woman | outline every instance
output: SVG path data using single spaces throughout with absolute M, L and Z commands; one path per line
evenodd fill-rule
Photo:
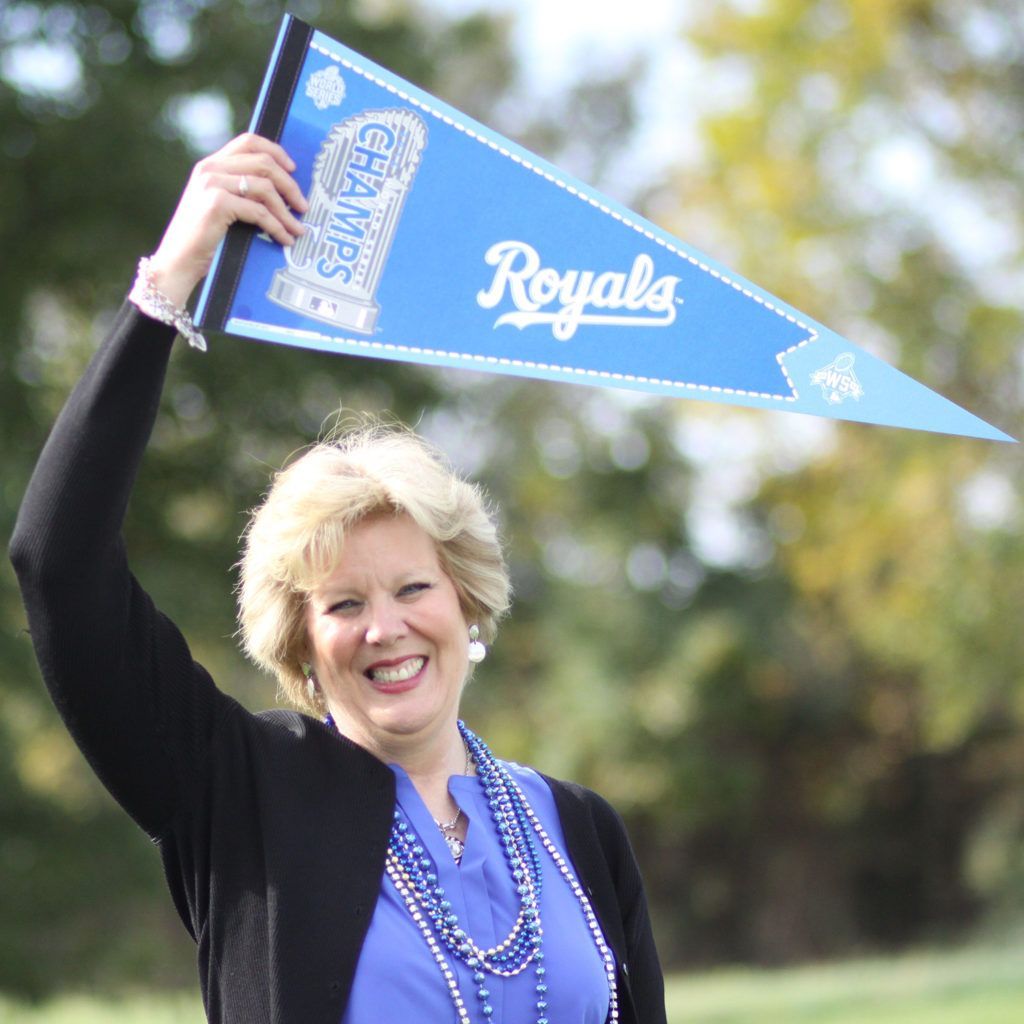
M 156 413 L 175 331 L 202 343 L 183 308 L 230 224 L 243 220 L 288 246 L 301 234 L 305 203 L 286 152 L 266 139 L 245 134 L 197 165 L 156 253 L 143 262 L 129 301 L 59 417 L 26 494 L 11 547 L 44 679 L 72 735 L 107 787 L 159 847 L 175 906 L 196 943 L 206 1015 L 215 1022 L 543 1022 L 665 1021 L 662 982 L 639 873 L 620 821 L 604 800 L 583 789 L 498 760 L 457 717 L 470 663 L 481 660 L 508 601 L 508 580 L 492 521 L 477 490 L 454 476 L 439 455 L 409 432 L 369 430 L 315 448 L 282 473 L 249 526 L 242 566 L 240 618 L 247 653 L 277 675 L 285 694 L 316 717 L 276 710 L 253 716 L 217 690 L 172 623 L 160 614 L 128 570 L 120 534 L 125 507 Z

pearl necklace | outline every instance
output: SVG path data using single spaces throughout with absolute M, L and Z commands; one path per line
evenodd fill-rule
M 386 871 L 442 974 L 460 1024 L 473 1023 L 448 958 L 453 956 L 472 969 L 480 1015 L 489 1022 L 494 1012 L 486 984 L 488 974 L 511 979 L 533 966 L 535 981 L 536 1024 L 548 1024 L 547 983 L 539 905 L 543 876 L 534 833 L 578 902 L 604 967 L 609 989 L 608 1024 L 617 1024 L 619 1017 L 614 957 L 605 941 L 597 917 L 578 880 L 536 816 L 508 769 L 495 758 L 488 747 L 460 721 L 458 725 L 491 809 L 492 818 L 503 845 L 511 881 L 521 901 L 516 919 L 506 938 L 490 949 L 482 949 L 462 927 L 439 881 L 433 865 L 410 824 L 396 807 L 386 861 Z

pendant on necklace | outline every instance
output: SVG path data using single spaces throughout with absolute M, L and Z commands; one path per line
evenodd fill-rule
M 464 850 L 465 845 L 463 841 L 456 836 L 445 834 L 444 838 L 447 845 L 452 854 L 456 864 L 460 863 Z

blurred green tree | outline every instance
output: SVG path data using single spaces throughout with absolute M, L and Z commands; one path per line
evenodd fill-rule
M 779 439 L 759 445 L 754 462 L 760 479 L 723 510 L 746 541 L 746 582 L 699 594 L 677 646 L 680 664 L 707 650 L 711 660 L 689 670 L 684 701 L 672 672 L 652 679 L 654 701 L 688 709 L 665 739 L 688 754 L 674 762 L 691 797 L 674 849 L 692 871 L 688 888 L 667 872 L 661 908 L 677 894 L 670 925 L 681 950 L 777 961 L 837 952 L 853 943 L 900 943 L 958 931 L 1020 884 L 1023 681 L 1021 449 L 848 426 L 825 432 L 814 456 L 794 459 Z M 1018 4 L 994 0 L 957 4 L 935 0 L 769 0 L 713 5 L 692 18 L 685 37 L 704 54 L 711 107 L 700 128 L 704 147 L 653 201 L 668 227 L 960 403 L 1020 434 L 1024 356 L 1020 296 L 1024 258 L 1020 188 L 1024 24 Z M 750 419 L 724 413 L 708 419 L 735 440 Z M 679 407 L 680 424 L 693 434 L 691 410 Z

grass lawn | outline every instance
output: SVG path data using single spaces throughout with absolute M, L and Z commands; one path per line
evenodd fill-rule
M 676 975 L 667 980 L 669 1024 L 899 1024 L 1013 1024 L 1024 1021 L 1024 950 L 1017 943 L 1003 947 L 977 948 L 948 952 L 937 951 L 776 971 L 733 969 L 690 975 Z M 60 998 L 34 1007 L 0 998 L 0 1024 L 204 1024 L 198 997 L 139 995 L 117 1000 L 81 996 Z
M 738 969 L 670 977 L 667 984 L 668 1018 L 671 1024 L 901 1024 L 1013 1024 L 1024 1021 L 1024 951 L 1016 944 L 1006 947 L 975 948 L 946 952 L 932 951 L 884 958 L 856 960 L 777 971 Z
M 199 997 L 161 994 L 145 995 L 141 994 L 117 1000 L 83 995 L 63 997 L 39 1005 L 27 1005 L 6 1000 L 0 995 L 0 1024 L 206 1024 Z

